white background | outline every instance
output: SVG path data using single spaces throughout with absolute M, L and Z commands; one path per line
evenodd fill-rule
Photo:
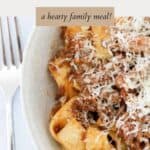
M 150 4 L 150 0 L 0 0 L 0 16 L 5 15 L 33 15 L 35 14 L 35 10 L 34 7 L 39 6 L 97 6 L 95 7 L 102 6 L 114 6 L 115 8 L 116 16 L 150 16 L 150 12 L 149 8 Z

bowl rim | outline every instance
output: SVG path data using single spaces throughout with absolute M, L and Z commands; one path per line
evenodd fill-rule
M 27 129 L 29 132 L 29 136 L 31 137 L 34 148 L 35 146 L 37 150 L 40 150 L 40 146 L 36 137 L 35 135 L 34 137 L 34 133 L 33 126 L 31 125 L 31 121 L 30 119 L 28 110 L 26 106 L 25 99 L 26 96 L 24 90 L 25 86 L 24 88 L 24 74 L 26 63 L 26 61 L 30 52 L 29 51 L 29 50 L 31 46 L 33 41 L 34 41 L 35 35 L 37 31 L 37 27 L 34 27 L 31 32 L 27 41 L 27 43 L 24 49 L 23 58 L 23 60 L 21 68 L 20 83 L 21 103 L 21 108 L 23 115 L 25 123 L 25 125 Z

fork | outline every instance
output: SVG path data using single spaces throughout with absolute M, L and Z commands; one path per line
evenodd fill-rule
M 15 91 L 19 85 L 19 79 L 20 65 L 22 61 L 22 46 L 20 38 L 19 30 L 18 26 L 18 22 L 17 17 L 11 16 L 13 17 L 1 17 L 0 20 L 0 85 L 3 90 L 5 94 L 5 104 L 6 116 L 6 123 L 7 143 L 7 150 L 14 150 L 15 148 L 15 140 L 14 131 L 13 112 L 13 95 Z

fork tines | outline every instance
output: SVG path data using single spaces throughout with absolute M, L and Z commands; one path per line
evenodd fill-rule
M 19 32 L 18 25 L 17 17 L 13 17 L 15 16 L 11 17 L 1 17 L 0 20 L 0 70 L 3 66 L 7 66 L 9 68 L 14 65 L 17 67 L 19 67 L 19 66 L 22 61 L 22 49 L 21 45 L 20 36 Z

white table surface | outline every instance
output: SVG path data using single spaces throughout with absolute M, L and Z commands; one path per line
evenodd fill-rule
M 16 149 L 14 150 L 36 150 L 36 147 L 30 136 L 30 133 L 27 128 L 27 124 L 26 123 L 22 112 L 20 94 L 20 90 L 18 87 L 18 89 L 14 95 L 14 118 L 15 136 L 15 141 Z M 18 17 L 18 20 L 20 28 L 21 38 L 23 46 L 24 47 L 25 47 L 30 34 L 32 32 L 34 25 L 34 19 L 33 17 L 29 17 L 25 16 L 27 17 Z M 0 150 L 6 150 L 6 137 L 5 139 L 6 134 L 5 129 L 6 129 L 5 118 L 6 117 L 4 111 L 5 106 L 3 98 L 4 98 L 3 92 L 0 90 L 0 128 Z

